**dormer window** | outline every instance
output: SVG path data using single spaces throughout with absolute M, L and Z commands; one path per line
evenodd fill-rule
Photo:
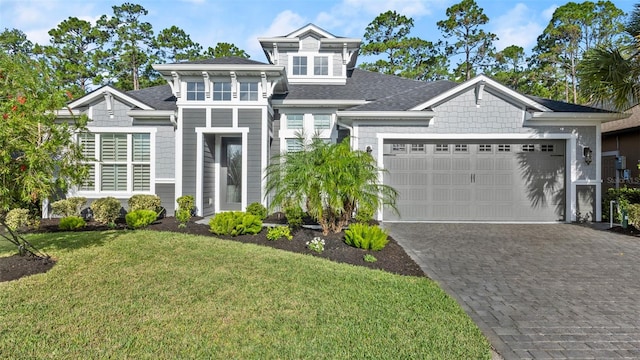
M 328 67 L 328 57 L 326 56 L 315 56 L 314 59 L 314 75 L 319 76 L 326 76 L 329 74 Z
M 240 101 L 257 101 L 258 99 L 258 83 L 256 82 L 240 82 Z
M 192 101 L 201 101 L 205 100 L 205 86 L 204 81 L 197 81 L 195 82 L 187 82 L 187 89 L 186 93 L 187 97 L 187 100 Z
M 294 56 L 293 59 L 293 65 L 292 67 L 293 75 L 307 75 L 307 57 L 305 56 Z
M 214 82 L 213 96 L 213 100 L 216 101 L 230 101 L 232 93 L 231 92 L 231 82 Z

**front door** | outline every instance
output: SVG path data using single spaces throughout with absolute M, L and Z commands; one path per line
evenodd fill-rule
M 242 196 L 242 150 L 242 137 L 221 137 L 220 170 L 220 208 L 222 211 L 237 210 L 241 210 Z

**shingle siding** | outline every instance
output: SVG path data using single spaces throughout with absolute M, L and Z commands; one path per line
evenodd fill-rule
M 156 178 L 175 178 L 175 132 L 173 126 L 169 125 L 170 126 L 158 126 L 156 134 L 156 143 L 155 147 L 156 155 Z
M 205 136 L 205 145 L 203 161 L 204 161 L 203 168 L 203 215 L 209 215 L 214 213 L 215 193 L 215 175 L 216 177 L 214 160 L 215 146 L 215 136 L 210 134 Z
M 107 108 L 106 101 L 102 100 L 99 102 L 92 105 L 92 112 L 91 121 L 88 122 L 87 126 L 104 127 L 132 127 L 132 119 L 126 114 L 130 110 L 130 106 L 118 101 L 114 99 L 112 108 L 113 112 L 113 118 Z
M 204 127 L 206 124 L 206 114 L 204 109 L 184 109 L 182 122 L 183 132 L 182 178 L 182 195 L 196 195 L 196 173 L 197 137 L 195 131 L 195 127 Z
M 233 116 L 232 109 L 211 109 L 211 127 L 231 127 L 233 122 Z
M 239 109 L 238 114 L 238 126 L 249 128 L 247 148 L 243 150 L 247 152 L 247 205 L 256 202 L 261 202 L 262 198 L 261 190 L 262 168 L 261 153 L 262 155 L 262 110 L 258 109 Z

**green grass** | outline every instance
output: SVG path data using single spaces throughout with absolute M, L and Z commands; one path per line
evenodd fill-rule
M 58 260 L 57 265 L 47 273 L 0 284 L 0 358 L 154 358 L 309 359 L 364 358 L 387 359 L 407 358 L 470 359 L 490 358 L 489 344 L 461 308 L 434 283 L 428 279 L 395 275 L 259 246 L 181 234 L 144 231 L 66 233 L 33 235 L 28 238 Z

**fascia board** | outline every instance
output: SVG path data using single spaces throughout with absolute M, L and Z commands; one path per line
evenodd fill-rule
M 239 64 L 157 64 L 152 67 L 159 72 L 184 71 L 195 71 L 202 72 L 213 71 L 211 72 L 220 71 L 233 71 L 237 73 L 248 72 L 264 72 L 268 74 L 271 72 L 279 72 L 278 77 L 284 73 L 284 66 L 272 65 L 267 64 L 263 65 Z
M 131 117 L 140 118 L 153 118 L 168 117 L 175 116 L 176 112 L 172 110 L 131 110 L 127 111 L 127 115 Z
M 497 82 L 483 75 L 479 75 L 474 78 L 462 83 L 455 87 L 409 110 L 421 110 L 432 107 L 458 95 L 459 94 L 464 92 L 480 83 L 483 83 L 491 89 L 504 95 L 512 99 L 516 102 L 524 104 L 528 107 L 536 109 L 543 112 L 551 112 L 550 109 L 536 102 L 517 92 L 512 90 Z
M 608 122 L 623 119 L 628 117 L 632 114 L 618 113 L 601 113 L 579 112 L 553 112 L 549 113 L 543 112 L 535 112 L 531 114 L 531 118 L 526 120 L 531 122 L 553 120 L 569 122 L 590 120 L 596 122 Z
M 279 108 L 288 107 L 349 107 L 361 105 L 368 103 L 366 100 L 307 100 L 309 99 L 293 100 L 284 99 L 282 100 L 272 100 L 272 105 Z
M 125 102 L 145 110 L 153 110 L 153 108 L 146 104 L 112 87 L 107 85 L 96 90 L 68 104 L 69 108 L 76 108 L 86 104 L 90 103 L 98 98 L 103 97 L 105 92 L 109 92 L 113 96 Z
M 338 111 L 337 116 L 341 118 L 351 118 L 373 120 L 384 121 L 390 118 L 413 119 L 430 119 L 435 116 L 435 112 L 431 111 Z

